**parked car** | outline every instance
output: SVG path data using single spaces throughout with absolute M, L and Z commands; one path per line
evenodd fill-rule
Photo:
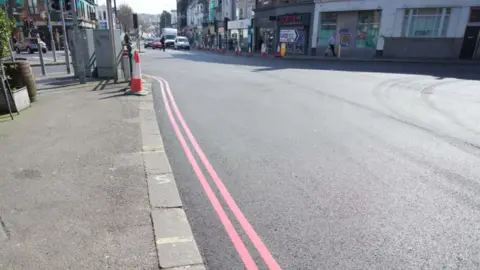
M 22 41 L 18 41 L 15 45 L 15 50 L 18 54 L 22 52 L 23 51 L 25 51 L 31 54 L 39 50 L 39 48 L 37 38 L 26 38 Z M 45 43 L 42 41 L 40 41 L 40 46 L 42 50 L 43 54 L 47 52 L 47 48 Z
M 179 49 L 190 50 L 190 46 L 189 42 L 187 38 L 182 36 L 178 36 L 175 38 L 174 45 L 174 49 L 177 50 Z
M 154 39 L 152 38 L 146 38 L 144 42 L 144 48 L 152 47 L 153 45 Z
M 161 39 L 155 39 L 152 46 L 152 49 L 161 49 L 162 47 Z

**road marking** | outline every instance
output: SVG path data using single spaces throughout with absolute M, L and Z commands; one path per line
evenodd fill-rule
M 167 81 L 159 77 L 151 77 L 163 82 L 173 108 L 180 123 L 193 146 L 197 154 L 206 168 L 220 192 L 222 196 L 238 221 L 269 268 L 270 269 L 282 269 L 273 257 L 268 249 L 251 225 L 232 197 L 206 156 L 186 123 L 176 103 L 171 90 Z M 163 95 L 163 86 L 161 82 L 162 93 Z
M 174 237 L 169 237 L 167 238 L 161 238 L 156 241 L 157 244 L 159 245 L 164 244 L 168 244 L 181 243 L 192 242 L 193 240 L 192 238 L 188 238 Z
M 157 175 L 159 176 L 155 176 L 155 180 L 157 181 L 157 184 L 164 184 L 169 183 L 172 181 L 165 175 Z
M 187 157 L 210 202 L 217 214 L 240 257 L 247 270 L 259 270 L 246 247 L 220 203 L 217 197 L 205 177 L 186 141 L 180 130 L 180 128 L 175 119 L 171 108 L 167 99 L 164 87 L 160 79 L 152 76 L 147 76 L 153 79 L 157 80 L 160 84 L 162 96 L 166 111 L 176 135 Z

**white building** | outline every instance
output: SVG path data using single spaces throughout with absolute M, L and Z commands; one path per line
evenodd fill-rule
M 402 58 L 455 58 L 480 59 L 479 45 L 480 21 L 480 0 L 385 0 L 316 0 L 313 26 L 312 51 L 323 55 L 327 46 L 329 37 L 335 33 L 337 43 L 343 44 L 341 52 L 342 57 L 356 56 L 356 57 L 380 55 L 385 57 Z
M 176 10 L 172 10 L 170 11 L 171 15 L 171 24 L 173 28 L 176 28 L 177 26 L 177 12 Z
M 222 5 L 222 16 L 229 19 L 227 26 L 228 34 L 228 39 L 233 39 L 235 43 L 239 45 L 245 51 L 248 47 L 248 29 L 251 25 L 253 14 L 253 9 L 255 6 L 255 0 L 223 0 Z M 219 32 L 224 33 L 224 29 L 219 28 Z

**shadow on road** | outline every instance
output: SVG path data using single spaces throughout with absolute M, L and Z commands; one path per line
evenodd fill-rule
M 469 80 L 480 80 L 480 65 L 460 64 L 453 64 L 447 65 L 436 63 L 409 63 L 387 62 L 358 62 L 327 60 L 312 60 L 282 59 L 253 57 L 249 57 L 229 55 L 221 55 L 213 53 L 201 52 L 171 52 L 163 53 L 156 56 L 151 56 L 151 58 L 166 61 L 176 59 L 180 59 L 188 61 L 202 62 L 220 64 L 241 65 L 259 67 L 252 71 L 257 72 L 273 71 L 283 69 L 339 70 L 337 71 L 358 72 L 387 73 L 396 74 L 426 75 L 435 77 L 439 80 L 446 78 L 453 78 Z

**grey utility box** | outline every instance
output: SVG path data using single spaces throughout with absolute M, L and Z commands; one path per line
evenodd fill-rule
M 109 30 L 103 29 L 94 29 L 93 32 L 94 45 L 96 53 L 96 65 L 98 73 L 98 78 L 106 78 L 123 79 L 123 74 L 122 69 L 120 62 L 122 53 L 121 34 L 119 29 L 114 29 L 116 58 L 115 60 L 116 66 L 112 66 L 112 47 L 110 37 Z
M 74 73 L 78 78 L 78 72 L 80 67 L 77 64 L 75 50 L 79 49 L 79 58 L 83 54 L 85 74 L 86 77 L 92 77 L 93 72 L 95 68 L 95 62 L 96 54 L 95 52 L 93 30 L 91 29 L 80 29 L 79 34 L 74 41 L 73 36 L 73 31 L 71 28 L 68 32 L 69 48 L 70 46 L 72 60 L 72 64 L 74 68 Z

